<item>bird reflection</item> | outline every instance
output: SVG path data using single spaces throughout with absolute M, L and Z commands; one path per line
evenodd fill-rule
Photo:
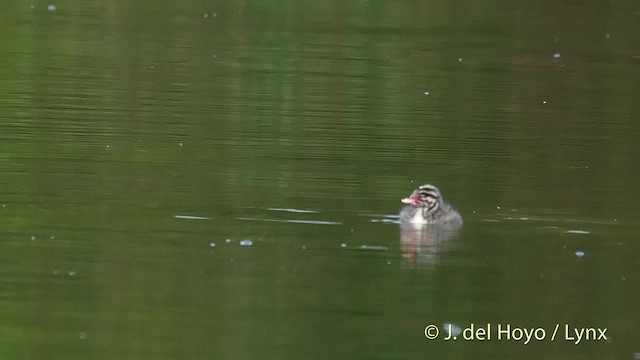
M 456 237 L 461 226 L 457 224 L 425 224 L 420 226 L 413 224 L 402 224 L 400 228 L 401 229 L 400 240 L 403 257 L 408 263 L 424 266 L 431 266 L 436 264 L 439 255 L 452 239 Z

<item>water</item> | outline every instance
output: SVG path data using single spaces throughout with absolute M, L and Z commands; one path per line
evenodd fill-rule
M 635 40 L 639 29 L 636 3 L 465 4 L 364 1 L 304 4 L 108 2 L 91 4 L 69 1 L 64 3 L 0 4 L 0 191 L 1 351 L 7 358 L 184 358 L 412 358 L 424 357 L 633 358 L 638 355 L 639 227 L 637 102 L 638 52 Z M 435 183 L 465 219 L 458 233 L 430 231 L 401 234 L 396 219 L 401 199 L 422 183 Z M 445 323 L 461 332 L 472 324 L 545 329 L 545 341 L 485 340 L 445 342 Z M 607 340 L 579 343 L 549 339 L 556 325 L 584 328 L 607 328 Z M 440 339 L 428 341 L 423 332 L 432 323 L 440 329 Z

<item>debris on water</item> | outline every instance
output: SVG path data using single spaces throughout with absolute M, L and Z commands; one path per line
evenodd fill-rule
M 215 242 L 212 242 L 208 245 L 212 248 L 214 248 L 216 246 Z
M 424 95 L 426 96 L 430 95 L 430 92 L 428 91 L 424 91 Z
M 38 238 L 34 235 L 32 236 L 31 237 L 31 241 L 34 241 Z
M 461 56 L 459 59 L 458 57 L 458 62 L 461 63 L 463 62 L 463 58 Z
M 243 246 L 252 246 L 253 244 L 252 240 L 246 239 L 244 239 L 240 241 L 240 245 Z
M 500 206 L 496 206 L 496 209 L 499 210 L 502 208 Z
M 552 56 L 556 59 L 557 59 L 561 57 L 561 54 L 560 53 L 556 53 Z
M 567 230 L 566 233 L 575 234 L 590 234 L 590 231 L 580 230 Z
M 343 248 L 346 248 L 347 246 L 347 244 L 345 243 L 341 243 L 341 245 L 339 245 Z
M 225 238 L 225 243 L 230 243 L 233 241 L 231 239 L 227 238 L 226 240 Z
M 585 256 L 585 252 L 578 250 L 576 252 L 575 250 L 575 255 L 579 258 L 581 258 Z
M 49 6 L 48 4 L 47 10 L 50 12 L 55 12 L 56 10 L 56 5 L 52 4 L 50 4 Z
M 462 333 L 462 329 L 458 326 L 452 323 L 444 323 L 443 326 L 445 331 L 447 332 L 448 336 L 457 336 L 461 334 Z
M 542 100 L 542 104 L 547 104 L 547 100 Z
M 182 147 L 183 145 L 182 141 L 181 143 L 180 141 L 178 144 L 179 147 Z

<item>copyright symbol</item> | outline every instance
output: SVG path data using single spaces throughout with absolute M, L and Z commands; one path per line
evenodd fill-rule
M 425 337 L 430 340 L 433 340 L 437 338 L 439 334 L 439 330 L 437 326 L 435 325 L 429 325 L 425 327 L 424 332 Z

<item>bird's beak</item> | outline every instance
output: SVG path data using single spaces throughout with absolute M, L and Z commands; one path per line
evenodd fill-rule
M 414 204 L 418 203 L 419 199 L 419 195 L 414 193 L 409 198 L 405 198 L 401 199 L 401 202 L 404 204 Z

